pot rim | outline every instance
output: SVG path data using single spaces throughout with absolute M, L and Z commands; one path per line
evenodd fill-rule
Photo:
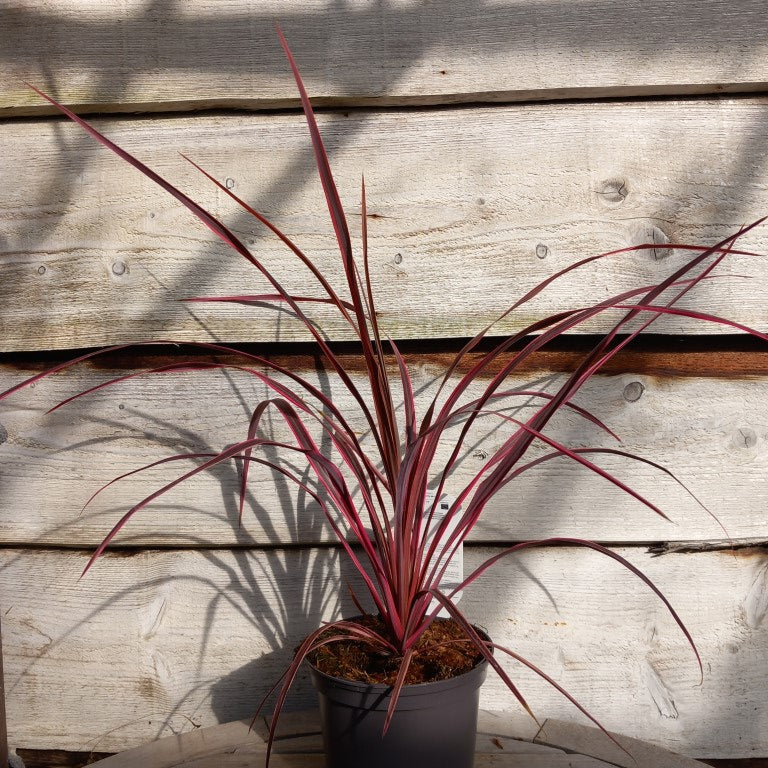
M 421 683 L 406 684 L 402 688 L 400 696 L 414 696 L 437 690 L 449 690 L 454 687 L 464 685 L 469 678 L 474 675 L 480 676 L 480 684 L 485 676 L 489 662 L 483 657 L 473 668 L 459 675 L 441 680 L 432 681 Z M 386 695 L 393 689 L 394 685 L 383 683 L 369 683 L 342 678 L 327 674 L 316 667 L 311 661 L 306 659 L 312 674 L 316 681 L 321 681 L 327 686 L 335 686 L 356 692 L 381 695 Z M 486 631 L 480 627 L 472 625 L 481 637 L 489 642 L 493 642 Z

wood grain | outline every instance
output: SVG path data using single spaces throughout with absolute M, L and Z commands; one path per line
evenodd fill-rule
M 768 541 L 765 521 L 768 423 L 764 405 L 768 396 L 768 375 L 735 379 L 655 376 L 628 371 L 594 378 L 574 401 L 599 416 L 623 440 L 620 444 L 575 413 L 564 413 L 551 423 L 549 434 L 570 446 L 600 446 L 628 451 L 670 468 L 720 521 L 726 532 L 670 478 L 653 466 L 615 456 L 595 456 L 595 461 L 665 510 L 674 522 L 665 521 L 598 476 L 566 459 L 552 461 L 514 480 L 488 507 L 473 534 L 474 541 L 513 541 L 550 536 L 583 536 L 607 542 L 680 542 L 682 547 L 728 547 L 728 540 Z M 70 395 L 129 371 L 107 365 L 76 367 L 14 395 L 0 406 L 0 423 L 5 440 L 0 445 L 0 541 L 4 543 L 93 548 L 130 506 L 192 467 L 194 462 L 173 463 L 133 476 L 111 486 L 84 511 L 88 498 L 112 478 L 168 456 L 221 450 L 245 436 L 252 409 L 270 394 L 265 385 L 243 371 L 201 371 L 138 377 L 85 397 L 46 417 L 43 412 Z M 238 469 L 228 463 L 216 471 L 191 480 L 135 516 L 117 541 L 123 546 L 213 547 L 318 543 L 334 539 L 319 509 L 285 480 L 267 471 L 252 470 L 244 525 L 237 525 Z M 458 493 L 511 432 L 512 425 L 483 423 L 470 433 L 462 463 L 447 485 Z M 371 450 L 365 423 L 348 392 L 332 377 L 311 368 L 317 360 L 277 356 L 273 360 L 306 377 L 334 399 Z M 442 357 L 409 355 L 419 412 L 424 413 L 445 370 Z M 534 369 L 507 382 L 510 388 L 555 390 L 565 376 Z M 0 366 L 0 390 L 34 370 Z M 266 434 L 293 442 L 277 415 L 265 421 Z M 134 360 L 152 366 L 185 359 L 181 355 Z M 434 479 L 453 446 L 450 436 L 435 462 Z M 467 396 L 479 396 L 481 379 Z M 518 408 L 528 401 L 518 398 L 508 404 Z M 363 378 L 355 373 L 353 381 L 364 389 Z M 540 455 L 544 447 L 532 447 L 532 456 Z
M 16 754 L 22 760 L 25 768 L 82 768 L 111 755 L 104 753 L 78 752 L 63 750 L 31 750 L 19 749 Z
M 251 715 L 255 705 L 287 661 L 291 648 L 321 619 L 352 608 L 338 593 L 337 551 L 140 552 L 130 557 L 108 555 L 84 581 L 77 580 L 86 555 L 63 550 L 5 550 L 0 574 L 11 745 L 23 748 L 119 751 L 162 736 Z M 660 602 L 633 576 L 599 554 L 560 547 L 499 562 L 476 588 L 467 590 L 461 606 L 500 643 L 510 646 L 554 676 L 609 728 L 683 754 L 716 757 L 765 754 L 768 748 L 763 722 L 768 710 L 768 697 L 761 676 L 753 674 L 765 658 L 767 623 L 747 620 L 748 600 L 767 564 L 765 551 L 738 555 L 715 553 L 651 557 L 634 548 L 616 550 L 642 569 L 666 593 L 695 638 L 703 658 L 705 674 L 702 686 L 691 650 Z M 515 664 L 510 669 L 539 715 L 584 722 L 563 698 Z M 490 675 L 481 695 L 484 708 L 516 710 L 502 683 Z M 291 700 L 291 708 L 313 706 L 313 696 L 303 675 Z M 498 550 L 473 547 L 466 552 L 467 568 Z M 648 670 L 657 677 L 658 686 L 648 687 Z
M 264 759 L 267 734 L 266 723 L 261 719 L 252 731 L 249 727 L 250 721 L 234 722 L 187 732 L 179 737 L 165 738 L 111 757 L 98 764 L 98 768 L 118 768 L 141 765 L 145 768 L 170 768 L 174 766 L 209 768 L 220 765 L 243 766 L 259 766 Z M 478 725 L 479 735 L 476 749 L 478 766 L 517 766 L 527 757 L 531 768 L 558 768 L 564 764 L 565 753 L 556 747 L 533 744 L 527 738 L 533 739 L 540 728 L 529 729 L 530 718 L 482 711 Z M 317 755 L 322 749 L 318 711 L 313 710 L 286 713 L 280 720 L 278 735 L 273 745 L 274 755 L 287 766 L 304 766 L 310 755 Z M 487 721 L 501 722 L 502 726 L 499 733 L 485 730 Z M 582 763 L 574 763 L 572 768 L 581 768 Z M 511 739 L 503 734 L 515 734 Z
M 2 632 L 0 626 L 0 765 L 4 766 L 8 764 L 8 747 L 5 702 L 4 669 L 2 647 Z
M 629 765 L 639 768 L 698 768 L 704 764 L 619 735 L 633 758 L 628 764 L 626 756 L 610 764 L 593 756 L 605 751 L 605 742 L 611 743 L 606 735 L 597 729 L 548 719 L 529 735 L 531 718 L 527 718 L 521 729 L 515 727 L 519 717 L 499 712 L 480 711 L 475 765 L 484 768 L 561 768 L 594 768 Z M 259 766 L 263 759 L 264 745 L 256 740 L 244 723 L 228 723 L 161 740 L 109 758 L 97 764 L 99 768 L 127 768 L 139 764 L 147 768 L 216 768 L 220 765 L 233 766 Z M 313 765 L 310 755 L 320 750 L 319 723 L 315 722 L 307 730 L 308 720 L 318 720 L 316 711 L 288 713 L 283 720 L 289 722 L 297 718 L 305 727 L 297 737 L 279 738 L 273 745 L 280 765 L 295 766 Z M 562 735 L 562 743 L 546 746 L 540 743 L 539 734 Z M 501 734 L 510 734 L 511 738 L 484 729 L 489 719 L 502 724 Z M 577 739 L 581 748 L 578 755 L 572 748 Z
M 768 98 L 576 104 L 323 114 L 320 120 L 357 245 L 360 175 L 366 173 L 372 275 L 382 327 L 395 339 L 470 337 L 504 311 L 517 298 L 555 272 L 587 256 L 642 243 L 659 243 L 661 247 L 592 263 L 557 281 L 544 293 L 496 326 L 496 333 L 509 333 L 553 312 L 598 301 L 626 289 L 655 282 L 678 268 L 683 257 L 662 246 L 668 241 L 713 244 L 768 211 L 768 145 L 762 140 L 768 119 Z M 4 351 L 68 348 L 153 339 L 285 342 L 307 339 L 307 332 L 288 313 L 235 305 L 183 303 L 186 297 L 261 293 L 273 290 L 253 268 L 222 244 L 175 201 L 68 123 L 13 121 L 2 128 L 0 151 L 8 178 L 25 181 L 0 187 L 0 345 Z M 294 256 L 247 218 L 176 154 L 186 152 L 291 235 L 341 291 L 344 280 L 301 116 L 292 114 L 97 120 L 99 128 L 223 218 L 284 285 L 299 295 L 319 295 L 313 279 Z M 732 256 L 720 271 L 730 276 L 703 284 L 685 303 L 764 328 L 766 271 L 763 259 Z M 726 328 L 666 317 L 653 330 L 666 333 L 718 333 Z M 329 307 L 307 309 L 333 339 L 350 338 L 350 331 Z M 760 228 L 743 237 L 742 247 L 768 253 L 768 230 Z M 588 333 L 606 325 L 595 320 L 577 329 Z
M 217 107 L 260 108 L 296 104 L 294 85 L 274 31 L 276 21 L 282 26 L 301 66 L 310 91 L 321 103 L 391 105 L 747 91 L 763 90 L 768 80 L 765 14 L 761 2 L 720 0 L 632 3 L 595 0 L 580 3 L 531 0 L 502 3 L 480 0 L 371 3 L 361 0 L 315 2 L 310 6 L 297 0 L 263 0 L 255 5 L 244 0 L 148 5 L 140 0 L 106 3 L 96 10 L 88 0 L 16 0 L 6 6 L 0 32 L 0 115 L 34 114 L 44 110 L 22 83 L 29 80 L 56 92 L 61 99 L 90 110 L 175 110 Z
M 23 758 L 26 768 L 81 768 L 109 756 L 102 753 L 67 752 L 62 750 L 19 750 L 18 754 Z M 699 765 L 710 765 L 719 768 L 767 768 L 768 758 L 747 759 L 713 760 L 700 761 Z M 497 749 L 500 742 L 506 752 L 512 749 L 514 754 L 537 754 L 529 750 L 543 750 L 548 748 L 524 742 L 480 735 L 479 740 L 485 738 L 494 739 L 493 744 Z M 480 711 L 481 721 L 484 716 L 492 714 L 496 723 L 516 718 L 511 713 L 490 713 Z M 201 731 L 187 732 L 182 739 L 172 737 L 178 746 L 186 743 L 188 738 Z M 136 755 L 143 746 L 122 754 L 126 757 Z M 231 748 L 232 739 L 228 737 L 223 749 Z M 217 731 L 226 729 L 227 725 L 213 726 Z M 658 768 L 659 762 L 652 763 L 652 768 Z M 152 746 L 157 746 L 160 742 L 153 742 Z M 531 719 L 525 716 L 526 723 Z M 206 729 L 210 735 L 212 729 Z M 534 734 L 539 729 L 535 727 Z M 677 758 L 682 761 L 687 758 Z M 670 760 L 669 755 L 664 756 Z
M 332 109 L 318 115 L 357 245 L 360 175 L 366 175 L 373 278 L 384 330 L 404 342 L 423 404 L 447 364 L 448 351 L 552 272 L 597 253 L 649 241 L 659 247 L 591 265 L 561 282 L 496 328 L 510 333 L 547 314 L 658 280 L 682 263 L 667 242 L 713 243 L 768 212 L 768 96 L 768 58 L 768 21 L 763 2 L 719 0 L 545 2 L 538 0 L 305 3 L 283 0 L 166 3 L 14 0 L 0 11 L 0 119 L 0 216 L 0 390 L 45 365 L 55 351 L 141 340 L 255 342 L 322 386 L 350 413 L 352 403 L 319 373 L 300 326 L 285 312 L 178 301 L 191 296 L 265 292 L 266 284 L 159 190 L 62 120 L 43 117 L 53 113 L 22 82 L 30 81 L 84 112 L 125 114 L 95 124 L 217 214 L 297 294 L 317 293 L 307 273 L 177 156 L 185 151 L 295 238 L 339 286 L 343 278 L 289 70 L 275 38 L 274 21 L 282 24 L 317 105 Z M 317 510 L 271 476 L 252 477 L 246 525 L 236 526 L 236 468 L 221 469 L 140 515 L 86 581 L 76 581 L 88 553 L 125 509 L 171 475 L 143 474 L 113 487 L 82 513 L 92 491 L 118 474 L 170 453 L 218 449 L 241 437 L 251 410 L 266 389 L 240 373 L 138 378 L 46 417 L 42 411 L 68 394 L 129 370 L 138 358 L 128 351 L 36 386 L 0 406 L 0 592 L 11 746 L 30 750 L 114 751 L 250 714 L 302 636 L 324 618 L 351 611 L 341 584 L 349 575 Z M 630 450 L 672 467 L 718 517 L 738 546 L 673 483 L 645 464 L 608 461 L 605 466 L 671 512 L 672 525 L 565 462 L 554 462 L 498 495 L 465 548 L 468 569 L 510 541 L 554 535 L 590 537 L 613 545 L 665 590 L 696 638 L 706 667 L 702 686 L 690 650 L 659 601 L 613 562 L 566 547 L 504 562 L 462 600 L 469 616 L 558 679 L 610 728 L 687 755 L 726 758 L 768 755 L 768 697 L 762 676 L 768 644 L 767 418 L 768 351 L 732 338 L 714 340 L 728 329 L 667 320 L 653 329 L 666 337 L 625 356 L 581 393 L 580 403 L 605 417 Z M 704 285 L 690 304 L 766 329 L 766 259 L 734 256 L 721 271 L 731 276 Z M 537 357 L 512 385 L 554 386 L 583 350 L 586 338 Z M 538 713 L 573 720 L 574 708 L 524 670 L 513 670 Z M 592 426 L 568 415 L 552 426 L 553 434 L 576 445 L 610 442 Z M 473 440 L 454 483 L 464 484 L 504 436 L 496 429 L 486 442 Z M 516 705 L 495 678 L 484 689 L 483 706 L 510 711 Z M 350 331 L 320 307 L 311 313 L 335 341 L 349 340 Z M 768 229 L 747 234 L 742 247 L 768 254 Z M 303 676 L 290 706 L 310 707 L 314 696 Z M 511 765 L 510 757 L 488 754 L 483 765 Z M 593 766 L 594 758 L 568 758 L 571 768 Z M 229 754 L 227 765 L 246 765 L 246 755 Z M 360 359 L 344 356 L 359 382 Z M 177 114 L 129 118 L 134 111 Z
M 619 734 L 613 734 L 617 743 L 611 742 L 604 733 L 595 728 L 586 728 L 580 724 L 549 719 L 543 725 L 541 730 L 535 739 L 535 743 L 550 744 L 578 754 L 588 755 L 596 759 L 596 763 L 627 768 L 694 768 L 701 767 L 702 763 L 686 757 L 671 754 L 655 745 L 648 744 Z

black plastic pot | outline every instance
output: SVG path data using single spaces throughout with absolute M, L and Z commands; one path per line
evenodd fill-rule
M 328 676 L 310 664 L 312 682 L 318 693 L 327 768 L 407 768 L 412 765 L 421 768 L 473 768 L 480 687 L 485 679 L 488 663 L 484 661 L 468 673 L 443 681 L 406 686 L 402 689 L 388 732 L 383 736 L 383 727 L 389 702 L 391 687 L 386 685 L 369 685 Z

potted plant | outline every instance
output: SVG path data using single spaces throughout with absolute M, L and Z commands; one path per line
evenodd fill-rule
M 500 559 L 530 547 L 573 545 L 589 548 L 615 560 L 642 580 L 664 603 L 702 664 L 689 632 L 660 590 L 632 564 L 600 544 L 581 539 L 555 538 L 519 543 L 500 552 L 444 590 L 446 573 L 492 497 L 521 474 L 554 459 L 565 458 L 600 476 L 664 517 L 662 509 L 592 461 L 594 454 L 618 454 L 674 475 L 653 461 L 612 448 L 567 447 L 545 432 L 554 415 L 566 408 L 612 435 L 600 416 L 578 406 L 573 400 L 586 381 L 660 317 L 674 315 L 727 326 L 766 340 L 767 335 L 729 320 L 677 305 L 702 280 L 714 279 L 713 272 L 748 227 L 712 247 L 673 245 L 690 253 L 686 263 L 660 282 L 635 288 L 588 306 L 566 307 L 503 338 L 493 336 L 493 324 L 482 329 L 455 355 L 426 410 L 419 414 L 407 361 L 379 325 L 368 262 L 365 187 L 362 191 L 362 257 L 354 258 L 350 232 L 310 102 L 288 45 L 277 30 L 297 84 L 346 279 L 344 293 L 332 286 L 319 267 L 287 236 L 224 185 L 197 166 L 218 188 L 274 233 L 315 277 L 319 294 L 298 297 L 261 263 L 229 228 L 186 195 L 55 100 L 34 89 L 97 140 L 169 192 L 232 249 L 251 263 L 271 286 L 267 294 L 191 299 L 286 307 L 314 339 L 328 369 L 345 386 L 365 422 L 373 448 L 364 443 L 336 402 L 307 380 L 265 358 L 221 345 L 197 344 L 200 348 L 240 356 L 240 368 L 265 383 L 273 395 L 255 406 L 242 440 L 215 453 L 171 456 L 165 462 L 194 458 L 198 464 L 134 505 L 114 526 L 86 564 L 87 572 L 132 516 L 176 485 L 225 461 L 241 463 L 240 516 L 244 509 L 249 472 L 253 465 L 262 464 L 292 481 L 318 504 L 365 586 L 365 598 L 354 598 L 361 614 L 319 627 L 302 641 L 280 684 L 270 731 L 270 747 L 279 714 L 302 662 L 309 659 L 324 718 L 326 747 L 330 768 L 415 764 L 462 768 L 472 765 L 479 688 L 490 665 L 529 713 L 531 708 L 501 664 L 505 655 L 531 668 L 595 721 L 559 684 L 513 650 L 496 644 L 458 610 L 457 596 Z M 605 316 L 613 316 L 606 330 L 556 392 L 510 388 L 507 381 L 527 359 L 567 332 Z M 361 389 L 305 308 L 318 301 L 333 306 L 355 336 L 367 380 L 367 389 Z M 446 502 L 446 482 L 461 459 L 471 433 L 484 425 L 508 427 L 508 436 L 455 498 Z M 549 277 L 514 303 L 499 320 L 526 304 L 562 275 L 601 258 L 655 246 L 649 243 L 586 259 Z M 266 415 L 278 414 L 293 435 L 291 443 L 263 436 L 260 428 Z M 288 466 L 265 456 L 262 449 L 276 449 L 306 463 L 315 480 L 311 483 Z M 20 383 L 0 395 L 0 400 L 52 373 L 120 347 L 90 352 Z M 230 366 L 214 361 L 204 364 L 175 363 L 141 373 Z M 524 417 L 509 405 L 522 397 L 535 405 Z M 77 398 L 140 373 L 125 375 L 77 394 Z M 333 458 L 319 449 L 318 432 L 333 446 Z M 544 444 L 545 453 L 530 454 L 532 444 Z M 483 379 L 481 395 L 469 393 Z M 448 459 L 438 458 L 447 445 Z

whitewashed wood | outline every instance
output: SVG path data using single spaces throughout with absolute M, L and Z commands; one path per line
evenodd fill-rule
M 605 735 L 596 729 L 573 723 L 549 720 L 531 730 L 529 724 L 533 721 L 526 715 L 524 721 L 517 713 L 480 711 L 479 717 L 476 765 L 530 768 L 593 768 L 610 765 L 626 765 L 627 756 L 619 752 L 617 760 L 607 763 L 588 756 L 604 748 Z M 235 721 L 164 738 L 106 758 L 94 764 L 100 768 L 130 768 L 140 765 L 144 768 L 216 768 L 223 766 L 250 768 L 261 765 L 265 754 L 266 731 L 263 723 L 254 731 L 248 721 Z M 321 747 L 317 709 L 288 713 L 281 718 L 278 737 L 273 746 L 273 766 L 315 766 Z M 634 760 L 630 765 L 640 768 L 693 768 L 703 764 L 650 745 L 619 737 L 628 743 Z M 582 755 L 566 754 L 557 747 L 531 742 L 541 732 L 551 742 L 556 733 L 561 734 L 562 745 L 571 748 L 577 739 L 586 752 Z M 483 728 L 490 723 L 499 724 L 501 733 L 516 734 L 513 738 L 482 734 Z M 297 750 L 296 741 L 306 745 Z M 307 744 L 308 737 L 314 740 L 311 745 Z M 304 735 L 311 731 L 315 734 L 310 737 Z M 289 736 L 292 731 L 301 735 Z
M 250 728 L 250 720 L 231 722 L 207 728 L 187 731 L 179 737 L 175 736 L 140 746 L 126 752 L 108 757 L 96 763 L 100 768 L 127 768 L 138 765 L 153 768 L 183 764 L 202 758 L 210 759 L 214 756 L 218 759 L 224 758 L 226 752 L 247 753 L 255 766 L 254 753 L 264 752 L 264 742 L 263 737 Z
M 0 542 L 13 545 L 29 543 L 93 548 L 129 507 L 194 466 L 190 462 L 170 464 L 128 478 L 110 487 L 83 512 L 88 497 L 118 475 L 174 454 L 219 450 L 245 437 L 252 408 L 269 393 L 248 374 L 200 372 L 136 378 L 77 401 L 47 417 L 43 412 L 67 396 L 123 372 L 82 367 L 53 377 L 0 403 L 0 424 L 6 439 L 0 445 Z M 567 445 L 617 447 L 671 468 L 717 517 L 733 540 L 768 541 L 765 512 L 768 501 L 768 417 L 764 405 L 768 397 L 768 379 L 728 379 L 662 378 L 630 373 L 593 379 L 574 402 L 599 415 L 624 441 L 620 444 L 581 418 L 567 412 L 551 423 L 550 434 Z M 650 465 L 610 456 L 592 458 L 662 508 L 674 522 L 664 520 L 603 479 L 566 459 L 555 460 L 516 479 L 489 504 L 473 535 L 474 540 L 503 542 L 551 536 L 581 536 L 609 542 L 682 542 L 688 549 L 696 540 L 724 548 L 729 542 L 722 528 L 671 479 Z M 235 465 L 223 465 L 219 471 L 192 479 L 136 515 L 117 541 L 128 546 L 217 546 L 313 543 L 334 539 L 318 508 L 283 478 L 254 466 L 250 476 L 250 492 L 243 526 L 238 525 L 239 474 Z M 485 422 L 472 432 L 462 465 L 448 483 L 448 490 L 458 493 L 511 432 L 511 426 Z M 424 412 L 444 368 L 419 357 L 411 358 L 420 412 Z M 295 369 L 323 386 L 362 436 L 366 425 L 338 382 L 320 381 L 299 357 Z M 511 379 L 509 386 L 554 390 L 564 377 L 539 375 Z M 265 425 L 277 439 L 293 440 L 277 416 Z M 0 390 L 18 380 L 22 371 L 0 368 Z M 434 478 L 453 447 L 456 434 L 451 433 L 435 465 Z M 643 394 L 635 401 L 625 399 L 634 392 L 640 382 Z
M 297 641 L 322 617 L 343 609 L 334 593 L 335 577 L 327 578 L 330 554 L 299 551 L 142 552 L 130 557 L 107 556 L 84 581 L 76 581 L 86 555 L 63 551 L 4 550 L 0 574 L 10 738 L 14 747 L 117 751 L 166 735 L 250 715 L 259 696 L 275 678 Z M 495 639 L 534 661 L 580 699 L 609 728 L 683 754 L 714 757 L 761 755 L 768 751 L 763 721 L 768 708 L 768 696 L 760 674 L 768 641 L 768 625 L 749 616 L 749 595 L 761 579 L 765 589 L 766 552 L 649 556 L 636 549 L 617 550 L 645 571 L 666 593 L 697 640 L 706 670 L 702 687 L 690 649 L 659 601 L 634 577 L 597 553 L 560 549 L 526 555 L 518 565 L 504 560 L 464 597 L 462 607 L 472 619 L 485 625 Z M 514 664 L 509 668 L 538 715 L 585 722 L 563 698 Z M 517 710 L 501 681 L 490 674 L 481 696 L 483 708 Z M 647 683 L 648 669 L 657 676 L 675 716 L 665 716 Z M 313 696 L 303 675 L 291 700 L 291 708 L 312 706 Z M 467 552 L 468 567 L 494 551 L 474 547 Z
M 5 696 L 4 679 L 2 659 L 2 633 L 0 628 L 0 765 L 8 765 L 8 748 L 5 703 Z
M 567 755 L 559 751 L 551 755 L 535 755 L 477 754 L 474 763 L 475 768 L 610 768 L 610 764 L 587 757 Z M 225 753 L 211 758 L 202 758 L 189 761 L 168 763 L 176 768 L 260 768 L 265 764 L 263 758 L 260 762 L 251 755 Z M 270 762 L 271 768 L 322 768 L 326 765 L 324 757 L 319 754 L 293 754 L 289 755 L 275 755 Z M 103 768 L 125 768 L 136 764 L 131 762 L 103 762 Z M 94 765 L 102 767 L 102 761 Z
M 107 758 L 95 764 L 100 768 L 119 768 L 140 765 L 144 768 L 169 768 L 179 766 L 260 765 L 266 750 L 267 728 L 262 718 L 252 730 L 249 721 L 237 721 L 187 732 L 178 736 L 168 737 Z M 274 759 L 289 765 L 304 765 L 309 756 L 322 751 L 318 711 L 314 710 L 287 713 L 280 719 L 277 737 L 273 744 Z M 494 759 L 503 758 L 509 761 L 501 764 L 517 766 L 522 755 L 533 758 L 536 766 L 548 755 L 549 759 L 547 766 L 560 766 L 564 755 L 560 749 L 521 740 L 524 735 L 531 735 L 526 723 L 514 739 L 501 736 L 479 736 L 476 749 L 480 765 L 497 765 Z M 504 733 L 513 730 L 509 727 L 518 719 L 515 714 L 480 712 L 480 718 L 484 721 L 492 720 L 502 721 Z M 536 726 L 532 736 L 539 732 Z
M 371 3 L 360 0 L 315 2 L 310 6 L 297 0 L 262 0 L 255 5 L 244 0 L 192 0 L 180 5 L 154 5 L 135 0 L 94 5 L 90 0 L 16 0 L 6 5 L 0 32 L 0 106 L 6 114 L 32 114 L 38 104 L 20 84 L 27 79 L 57 91 L 62 99 L 97 109 L 186 109 L 215 106 L 260 107 L 295 103 L 295 89 L 273 28 L 279 21 L 298 59 L 311 92 L 322 100 L 347 103 L 413 104 L 467 101 L 760 90 L 768 80 L 765 15 L 760 0 L 719 0 L 633 3 L 629 1 L 583 5 L 565 2 L 412 2 Z
M 558 751 L 548 755 L 481 754 L 477 755 L 474 762 L 475 768 L 609 768 L 610 764 L 587 757 L 568 755 Z M 249 754 L 241 754 L 226 751 L 212 756 L 180 762 L 176 759 L 153 761 L 146 768 L 225 768 L 261 768 L 264 764 L 264 758 L 259 759 Z M 324 757 L 318 754 L 278 755 L 273 757 L 269 765 L 275 768 L 322 768 L 326 765 Z M 94 764 L 98 768 L 128 768 L 135 765 L 133 754 L 129 752 L 125 755 L 107 759 Z
M 358 247 L 360 175 L 366 173 L 373 281 L 382 325 L 393 338 L 441 338 L 473 335 L 536 284 L 563 267 L 585 257 L 639 243 L 673 241 L 712 244 L 768 211 L 768 148 L 763 140 L 768 98 L 755 99 L 542 105 L 455 110 L 324 114 L 319 118 Z M 68 348 L 156 338 L 278 342 L 307 338 L 306 331 L 286 314 L 238 306 L 179 303 L 189 296 L 263 293 L 272 289 L 245 260 L 215 242 L 215 237 L 176 201 L 69 123 L 45 121 L 4 124 L 0 139 L 5 184 L 0 185 L 0 343 L 4 350 Z M 220 216 L 290 289 L 301 295 L 318 295 L 313 279 L 291 254 L 177 156 L 185 151 L 287 231 L 342 291 L 343 277 L 302 117 L 291 114 L 139 120 L 97 121 L 106 133 Z M 603 299 L 619 291 L 657 281 L 681 263 L 663 248 L 592 264 L 555 283 L 544 296 L 498 325 L 498 333 L 518 329 L 545 314 Z M 686 302 L 765 328 L 766 269 L 762 260 L 733 257 L 723 271 L 754 278 L 711 281 Z M 349 338 L 349 331 L 329 307 L 307 309 L 334 338 Z M 721 328 L 667 317 L 655 329 L 661 332 L 717 333 Z M 744 237 L 743 247 L 767 253 L 768 230 L 763 228 Z
M 519 739 L 532 749 L 539 749 L 538 745 L 531 744 L 540 730 L 540 725 L 533 720 L 524 710 L 516 711 L 506 709 L 497 711 L 487 710 L 481 710 L 478 715 L 478 723 L 477 727 L 478 737 L 497 737 L 505 739 Z
M 547 719 L 536 739 L 536 743 L 551 744 L 582 754 L 604 759 L 607 765 L 620 766 L 624 768 L 695 768 L 704 764 L 692 759 L 672 754 L 656 746 L 617 734 L 612 734 L 623 750 L 596 728 L 587 728 L 579 724 Z
M 264 760 L 256 763 L 252 755 L 224 754 L 216 757 L 214 762 L 206 758 L 198 760 L 186 761 L 181 764 L 184 768 L 210 768 L 214 765 L 224 768 L 252 768 L 256 766 L 264 765 Z M 321 754 L 308 755 L 275 756 L 274 761 L 269 764 L 275 768 L 323 768 L 325 761 Z
M 577 756 L 560 755 L 539 757 L 496 755 L 481 754 L 476 757 L 474 764 L 477 768 L 607 768 L 610 764 L 590 758 Z M 265 763 L 254 762 L 251 755 L 224 754 L 216 756 L 213 760 L 206 758 L 174 764 L 180 768 L 257 768 Z M 273 768 L 323 768 L 326 764 L 323 755 L 292 755 L 288 756 L 276 755 L 269 764 Z M 104 764 L 104 768 L 117 768 L 134 764 L 126 762 L 120 763 L 115 762 Z M 99 761 L 98 766 L 103 766 Z

